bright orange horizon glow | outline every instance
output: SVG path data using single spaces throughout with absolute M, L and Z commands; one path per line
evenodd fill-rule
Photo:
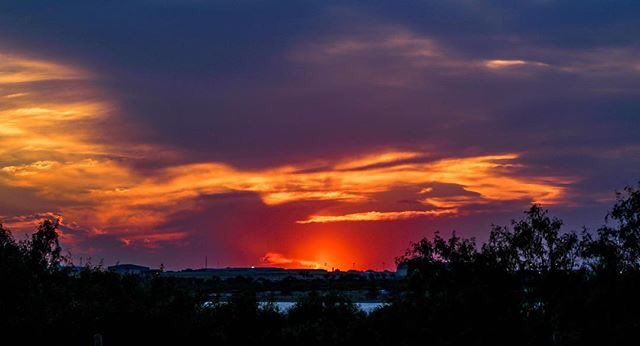
M 291 254 L 290 256 L 279 252 L 268 252 L 262 258 L 261 265 L 276 266 L 289 269 L 297 269 L 301 268 L 310 269 L 324 269 L 329 271 L 337 269 L 345 271 L 351 269 L 362 269 L 359 262 L 363 259 L 358 244 L 352 244 L 345 238 L 329 230 L 323 234 L 314 235 L 286 252 Z M 356 268 L 353 267 L 355 261 Z
M 287 257 L 281 253 L 272 252 L 268 252 L 263 256 L 262 261 L 266 264 L 270 266 L 276 266 L 289 269 L 296 269 L 300 268 L 307 269 L 327 269 L 320 263 L 315 261 L 302 259 L 292 258 Z

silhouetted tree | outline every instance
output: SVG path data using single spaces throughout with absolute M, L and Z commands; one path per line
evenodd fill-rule
M 283 332 L 288 345 L 315 345 L 319 346 L 326 345 L 352 345 L 356 343 L 358 330 L 365 316 L 349 299 L 342 295 L 332 292 L 321 294 L 314 291 L 307 295 L 300 298 L 296 304 L 288 313 L 287 319 L 288 323 Z
M 50 220 L 44 220 L 37 230 L 31 237 L 31 242 L 27 244 L 28 250 L 32 264 L 37 268 L 42 268 L 46 270 L 56 269 L 65 258 L 61 256 L 61 248 L 59 243 L 57 230 L 59 226 L 59 220 L 52 221 Z
M 0 222 L 0 248 L 3 248 L 13 242 L 13 240 L 11 232 L 3 226 L 2 222 Z
M 277 282 L 242 278 L 206 280 L 172 278 L 159 275 L 146 277 L 122 276 L 106 271 L 100 266 L 89 266 L 79 271 L 65 270 L 58 237 L 58 221 L 43 221 L 32 236 L 24 241 L 17 242 L 9 230 L 0 225 L 0 333 L 19 335 L 23 344 L 89 345 L 95 335 L 102 335 L 105 345 L 131 344 L 300 345 L 550 345 L 636 345 L 640 322 L 640 229 L 640 188 L 629 187 L 617 195 L 616 202 L 606 218 L 606 224 L 594 233 L 584 232 L 580 240 L 574 232 L 562 233 L 562 222 L 537 205 L 531 206 L 522 219 L 512 221 L 509 226 L 493 226 L 487 242 L 478 249 L 474 240 L 461 238 L 454 233 L 447 240 L 438 233 L 415 243 L 397 261 L 410 267 L 408 278 L 386 282 L 364 279 L 355 273 L 325 280 L 302 280 L 294 278 Z M 336 292 L 353 290 L 372 291 L 383 286 L 391 292 L 388 304 L 367 316 L 345 295 Z M 317 291 L 302 297 L 288 313 L 258 304 L 256 291 Z M 235 292 L 230 300 L 211 306 L 203 304 L 212 292 Z
M 548 216 L 548 211 L 535 203 L 525 214 L 524 218 L 520 220 L 512 220 L 510 228 L 506 226 L 494 226 L 490 233 L 488 242 L 484 245 L 482 250 L 486 258 L 492 259 L 495 265 L 503 267 L 511 271 L 526 271 L 539 272 L 565 270 L 570 270 L 575 267 L 578 254 L 578 236 L 573 232 L 561 234 L 561 229 L 563 222 L 557 218 Z
M 15 264 L 8 263 L 12 261 L 17 261 L 21 260 L 19 253 L 20 249 L 16 243 L 10 230 L 4 227 L 0 221 L 0 271 L 4 271 L 9 270 L 13 265 L 15 268 Z
M 595 237 L 585 232 L 584 239 L 582 243 L 583 254 L 588 264 L 596 271 L 615 273 L 621 273 L 627 271 L 636 271 L 640 269 L 640 187 L 627 186 L 622 192 L 616 192 L 616 202 L 605 218 L 607 224 L 599 228 Z M 610 221 L 614 221 L 614 225 L 609 225 Z
M 432 240 L 424 238 L 417 242 L 411 244 L 409 248 L 404 255 L 396 259 L 396 263 L 407 263 L 414 267 L 418 266 L 433 265 L 450 265 L 467 264 L 472 263 L 477 255 L 476 245 L 474 239 L 466 239 L 458 237 L 454 231 L 450 238 L 446 240 L 440 236 L 439 232 L 436 232 Z

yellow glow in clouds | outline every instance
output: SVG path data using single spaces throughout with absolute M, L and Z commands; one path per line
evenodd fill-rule
M 313 223 L 399 220 L 420 217 L 436 217 L 456 214 L 462 206 L 498 201 L 525 200 L 552 203 L 560 201 L 565 195 L 565 180 L 552 177 L 519 176 L 516 171 L 519 155 L 512 153 L 507 154 L 449 158 L 429 162 L 423 152 L 388 150 L 323 163 L 325 169 L 313 170 L 305 165 L 292 165 L 253 170 L 241 170 L 221 162 L 205 162 L 169 165 L 144 174 L 131 168 L 130 164 L 145 151 L 126 156 L 122 144 L 96 142 L 94 132 L 99 130 L 98 122 L 109 116 L 113 104 L 99 98 L 99 92 L 86 83 L 94 76 L 80 70 L 53 63 L 4 55 L 0 56 L 0 185 L 24 191 L 54 207 L 56 214 L 64 215 L 64 222 L 97 234 L 116 234 L 125 245 L 140 240 L 149 243 L 178 240 L 188 235 L 184 229 L 164 234 L 153 234 L 154 226 L 162 224 L 174 213 L 193 209 L 198 196 L 242 191 L 255 193 L 267 205 L 316 200 L 334 201 L 338 212 L 341 205 L 348 205 L 351 211 L 366 202 L 368 206 L 365 210 L 334 215 L 311 215 L 299 224 Z M 408 187 L 415 188 L 416 196 L 425 209 L 399 211 L 369 210 L 373 202 L 384 201 L 382 193 Z M 433 184 L 455 184 L 468 193 L 464 196 L 431 196 Z M 280 262 L 287 260 L 272 254 L 269 261 Z M 141 144 L 140 149 L 154 151 L 153 146 Z M 49 87 L 51 83 L 62 83 L 60 88 Z

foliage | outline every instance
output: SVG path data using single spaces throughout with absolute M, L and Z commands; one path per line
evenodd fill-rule
M 582 245 L 584 256 L 593 269 L 599 272 L 619 273 L 624 272 L 634 272 L 640 270 L 640 189 L 630 186 L 616 194 L 616 202 L 607 216 L 605 221 L 613 221 L 615 225 L 605 225 L 598 229 L 595 239 L 591 234 L 585 232 Z
M 565 271 L 574 269 L 578 253 L 578 236 L 572 232 L 561 234 L 561 229 L 563 222 L 557 218 L 548 216 L 548 211 L 543 209 L 535 203 L 525 214 L 525 218 L 512 221 L 511 228 L 504 226 L 494 226 L 490 233 L 488 242 L 483 245 L 483 256 L 492 263 L 512 271 L 529 271 L 534 272 Z
M 17 242 L 9 230 L 0 225 L 0 330 L 8 341 L 18 336 L 21 344 L 88 345 L 100 334 L 105 345 L 163 344 L 268 345 L 511 345 L 634 345 L 640 325 L 640 266 L 640 189 L 628 186 L 617 198 L 602 227 L 593 232 L 585 231 L 580 235 L 562 230 L 562 222 L 534 203 L 521 220 L 513 220 L 509 226 L 492 226 L 487 243 L 477 246 L 475 239 L 464 239 L 454 233 L 447 240 L 437 232 L 432 239 L 425 238 L 413 244 L 397 262 L 409 268 L 407 278 L 393 282 L 364 280 L 350 277 L 334 282 L 327 280 L 285 280 L 275 283 L 242 279 L 200 281 L 154 276 L 146 277 L 117 275 L 97 267 L 69 268 L 67 258 L 61 255 L 57 221 L 44 221 L 28 240 Z M 387 305 L 366 316 L 341 292 L 355 287 L 375 292 L 380 286 L 392 292 Z M 288 313 L 279 312 L 273 305 L 259 306 L 256 294 L 258 290 L 308 291 Z M 234 292 L 229 302 L 204 306 L 211 292 Z

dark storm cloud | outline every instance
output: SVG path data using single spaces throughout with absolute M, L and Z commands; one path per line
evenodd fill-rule
M 149 130 L 141 134 L 151 142 L 183 148 L 197 159 L 221 159 L 241 164 L 267 164 L 261 157 L 269 154 L 272 163 L 309 155 L 379 146 L 442 142 L 456 142 L 455 151 L 477 146 L 496 136 L 470 133 L 463 128 L 486 124 L 502 124 L 505 112 L 515 125 L 502 130 L 520 136 L 524 131 L 517 125 L 551 95 L 558 101 L 591 97 L 598 89 L 637 94 L 639 85 L 627 72 L 637 68 L 634 34 L 640 31 L 632 13 L 638 13 L 637 2 L 617 2 L 613 5 L 598 1 L 576 2 L 536 1 L 514 3 L 506 1 L 468 1 L 393 3 L 376 1 L 340 3 L 233 1 L 156 1 L 104 2 L 68 1 L 51 4 L 15 1 L 2 4 L 2 40 L 12 49 L 33 52 L 90 67 L 101 75 L 102 83 L 112 90 L 130 121 Z M 425 65 L 413 66 L 416 57 L 398 56 L 394 46 L 379 46 L 339 60 L 302 63 L 291 59 L 291 54 L 307 43 L 333 40 L 361 40 L 365 45 L 403 31 L 416 40 L 431 39 L 446 55 Z M 478 68 L 455 66 L 442 64 L 453 58 L 461 65 L 495 59 L 520 60 L 549 64 L 549 70 L 502 76 Z M 553 118 L 575 123 L 581 114 L 556 114 L 562 110 L 546 108 Z M 538 112 L 538 127 L 529 132 L 543 133 L 550 119 Z M 399 88 L 398 84 L 410 84 L 411 89 Z

